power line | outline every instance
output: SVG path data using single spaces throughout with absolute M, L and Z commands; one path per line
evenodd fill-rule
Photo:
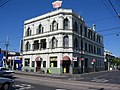
M 116 19 L 116 15 L 113 14 L 112 11 L 111 11 L 103 0 L 100 1 L 105 5 L 108 10 L 112 15 L 114 18 L 115 16 L 115 18 L 120 24 L 120 22 L 117 17 Z M 117 14 L 117 16 L 118 16 L 118 15 Z
M 103 34 L 103 36 L 113 35 L 117 35 L 117 37 L 120 33 L 120 32 L 117 32 L 115 33 Z
M 8 1 L 9 3 L 9 0 L 3 0 L 5 1 L 1 1 L 0 6 L 0 7 L 4 6 Z
M 110 17 L 108 17 L 99 19 L 88 21 L 88 23 L 91 22 L 95 22 L 102 21 L 107 19 L 111 19 L 115 17 L 114 15 L 114 17 L 112 16 Z
M 117 15 L 118 17 L 119 14 L 112 3 L 111 0 L 108 0 L 114 11 Z
M 116 29 L 120 29 L 120 27 L 112 27 L 114 28 L 105 29 L 97 31 L 97 32 L 101 32 L 108 31 Z
M 118 0 L 116 0 L 117 3 L 119 8 L 120 8 L 120 1 Z

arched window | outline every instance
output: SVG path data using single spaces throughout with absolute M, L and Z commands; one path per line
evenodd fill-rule
M 80 48 L 78 47 L 79 45 L 78 44 L 78 40 L 79 39 L 75 38 L 74 43 L 74 48 L 76 49 Z
M 43 33 L 43 29 L 44 29 L 42 25 L 41 24 L 38 26 L 37 33 L 38 34 Z
M 53 21 L 52 26 L 52 31 L 59 29 L 58 28 L 58 23 L 55 21 Z
M 57 40 L 54 36 L 52 39 L 52 48 L 58 47 L 57 46 L 58 41 Z
M 26 51 L 29 51 L 30 49 L 30 43 L 28 41 L 26 44 Z
M 69 40 L 68 36 L 64 36 L 63 39 L 63 46 L 64 48 L 69 47 Z
M 78 32 L 78 26 L 77 22 L 75 22 L 73 28 L 74 31 L 77 32 Z
M 66 20 L 65 18 L 63 24 L 64 28 L 65 29 L 69 29 L 69 21 L 67 17 Z
M 26 36 L 31 36 L 31 30 L 29 26 L 26 32 Z

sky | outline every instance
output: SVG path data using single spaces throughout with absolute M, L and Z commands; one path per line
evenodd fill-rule
M 83 17 L 88 27 L 92 27 L 92 24 L 96 24 L 96 31 L 98 31 L 104 38 L 104 45 L 105 49 L 106 49 L 113 53 L 113 55 L 118 56 L 120 56 L 120 18 L 118 18 L 116 12 L 119 13 L 120 13 L 120 0 L 62 0 L 63 2 L 61 9 L 62 8 L 67 9 L 71 9 L 78 14 Z M 20 49 L 20 41 L 23 37 L 23 33 L 24 21 L 29 19 L 52 11 L 55 10 L 52 6 L 52 2 L 56 1 L 54 0 L 8 0 L 9 1 L 3 5 L 2 4 L 3 1 L 7 1 L 7 0 L 0 0 L 0 48 L 3 50 L 7 49 L 6 48 L 5 43 L 7 35 L 9 39 L 9 46 L 8 50 L 11 51 L 19 51 Z M 111 5 L 109 1 L 111 1 L 112 5 Z M 113 8 L 112 6 L 113 4 Z

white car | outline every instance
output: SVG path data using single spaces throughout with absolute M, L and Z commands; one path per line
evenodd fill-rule
M 0 77 L 0 90 L 9 90 L 13 85 L 14 84 L 14 80 L 7 78 Z
M 9 69 L 4 67 L 0 67 L 0 76 L 5 77 L 13 77 L 13 76 L 15 72 Z

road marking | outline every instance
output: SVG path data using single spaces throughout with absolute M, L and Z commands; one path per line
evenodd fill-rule
M 14 90 L 26 90 L 31 88 L 35 88 L 34 87 L 28 84 L 22 84 L 18 85 L 14 85 L 14 86 L 16 89 Z
M 58 90 L 67 90 L 65 89 L 55 89 Z
M 103 79 L 94 79 L 90 81 L 97 82 L 103 82 L 104 83 L 108 81 L 109 80 Z

